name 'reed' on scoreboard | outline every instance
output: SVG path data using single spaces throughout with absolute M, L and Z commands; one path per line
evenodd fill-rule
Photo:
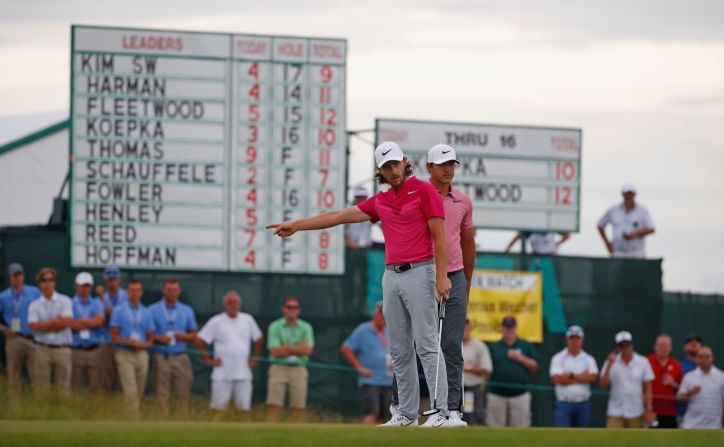
M 346 157 L 344 142 L 345 41 L 336 40 L 88 27 L 73 27 L 72 79 L 71 180 L 71 259 L 74 266 L 102 266 L 110 264 L 138 268 L 234 270 L 328 273 L 344 272 L 342 230 L 311 233 L 281 244 L 263 229 L 267 222 L 343 206 Z
M 473 203 L 474 223 L 477 228 L 535 231 L 577 232 L 579 228 L 579 209 L 581 138 L 581 130 L 531 127 L 378 119 L 376 123 L 376 142 L 395 141 L 400 144 L 418 176 L 427 178 L 426 161 L 427 151 L 435 144 L 443 143 L 455 148 L 460 164 L 456 169 L 454 186 L 467 194 Z

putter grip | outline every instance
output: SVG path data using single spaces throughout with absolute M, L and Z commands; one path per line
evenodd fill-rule
M 444 298 L 440 300 L 439 311 L 439 319 L 444 321 L 446 309 L 446 301 Z

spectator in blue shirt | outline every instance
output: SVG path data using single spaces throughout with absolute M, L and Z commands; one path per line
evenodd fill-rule
M 128 302 L 118 305 L 114 310 L 111 316 L 110 326 L 111 330 L 111 339 L 115 346 L 114 356 L 118 367 L 118 373 L 126 404 L 127 413 L 129 417 L 137 419 L 140 415 L 140 403 L 144 394 L 148 372 L 149 360 L 148 349 L 152 346 L 154 338 L 154 330 L 153 319 L 147 308 L 141 304 L 141 298 L 143 294 L 143 286 L 139 280 L 130 280 L 128 284 Z
M 93 285 L 93 276 L 87 272 L 81 272 L 76 276 L 75 283 L 76 295 L 72 298 L 73 314 L 73 323 L 71 327 L 73 331 L 72 368 L 72 383 L 74 387 L 80 387 L 85 379 L 88 383 L 90 390 L 95 391 L 98 387 L 100 359 L 100 347 L 101 330 L 105 324 L 104 310 L 100 300 L 91 296 L 91 292 Z
M 102 332 L 99 374 L 99 388 L 109 393 L 112 389 L 117 369 L 114 354 L 114 349 L 111 343 L 110 330 L 110 324 L 112 313 L 116 306 L 128 301 L 128 294 L 126 290 L 121 287 L 121 272 L 119 268 L 115 266 L 107 266 L 103 272 L 103 276 L 105 284 L 104 293 L 100 296 L 105 315 L 105 325 Z
M 387 412 L 391 402 L 392 390 L 392 376 L 388 368 L 389 356 L 389 346 L 382 309 L 382 303 L 377 303 L 371 321 L 360 324 L 344 342 L 340 350 L 346 361 L 356 369 L 359 375 L 358 384 L 361 389 L 361 397 L 364 416 L 363 423 L 368 424 L 375 424 L 389 416 Z
M 0 324 L 0 328 L 5 336 L 5 348 L 7 368 L 7 382 L 11 402 L 17 402 L 20 397 L 21 381 L 21 374 L 24 366 L 26 369 L 29 377 L 33 379 L 33 370 L 35 346 L 33 340 L 33 334 L 28 325 L 28 309 L 30 304 L 40 296 L 40 292 L 37 287 L 24 284 L 25 279 L 23 267 L 18 263 L 13 263 L 8 266 L 7 272 L 9 279 L 10 287 L 0 293 L 0 308 L 4 321 Z
M 683 349 L 686 355 L 680 361 L 681 368 L 684 375 L 698 368 L 697 359 L 698 352 L 702 346 L 702 339 L 697 333 L 690 333 L 685 337 Z M 677 419 L 680 427 L 687 409 L 687 405 L 686 401 L 677 401 Z
M 149 307 L 154 322 L 155 330 L 154 334 L 155 344 L 152 357 L 154 386 L 161 409 L 164 415 L 168 416 L 171 412 L 171 401 L 172 393 L 177 401 L 176 406 L 181 418 L 188 418 L 190 393 L 193 380 L 193 374 L 190 359 L 186 352 L 187 342 L 194 342 L 198 328 L 193 308 L 179 301 L 181 290 L 180 282 L 175 278 L 169 278 L 164 281 L 162 299 Z

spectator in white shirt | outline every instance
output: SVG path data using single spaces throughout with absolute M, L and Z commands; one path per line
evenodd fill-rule
M 215 413 L 215 419 L 223 419 L 223 413 L 232 399 L 240 413 L 239 420 L 248 422 L 251 405 L 253 375 L 252 371 L 255 367 L 264 345 L 263 335 L 254 318 L 249 314 L 240 312 L 242 300 L 236 291 L 228 291 L 224 297 L 224 312 L 212 317 L 199 332 L 196 339 L 196 345 L 206 363 L 214 367 L 211 376 L 211 400 L 210 407 Z M 207 344 L 213 344 L 214 358 L 210 357 L 207 352 Z M 250 356 L 253 342 L 253 352 Z
M 555 385 L 556 401 L 554 415 L 554 423 L 556 427 L 589 427 L 591 405 L 590 400 L 591 393 L 590 383 L 595 382 L 598 375 L 598 369 L 595 359 L 582 349 L 584 336 L 584 331 L 580 326 L 574 325 L 566 331 L 566 347 L 552 358 L 550 366 L 550 376 Z
M 629 258 L 645 258 L 645 237 L 655 232 L 655 226 L 647 208 L 640 204 L 636 203 L 635 198 L 637 191 L 634 185 L 630 183 L 625 183 L 622 188 L 623 202 L 608 209 L 598 222 L 598 230 L 607 250 L 612 257 Z M 613 228 L 613 242 L 609 241 L 605 229 L 609 223 Z
M 724 404 L 724 373 L 713 365 L 714 357 L 710 347 L 703 346 L 698 350 L 697 357 L 698 368 L 686 374 L 680 386 L 677 400 L 688 402 L 688 406 L 683 421 L 682 428 L 707 429 L 721 429 Z
M 655 416 L 652 405 L 652 382 L 655 377 L 653 371 L 647 358 L 634 352 L 632 334 L 627 331 L 621 331 L 615 335 L 616 349 L 609 355 L 602 368 L 599 383 L 600 387 L 605 389 L 611 386 L 607 411 L 607 428 L 643 428 L 645 421 L 648 425 L 654 420 Z
M 474 425 L 483 425 L 485 420 L 485 390 L 487 382 L 493 370 L 492 361 L 489 350 L 486 344 L 472 336 L 472 326 L 468 320 L 466 320 L 463 336 L 463 345 L 462 349 L 464 362 L 463 373 L 464 394 L 463 395 L 463 420 L 469 424 Z
M 33 387 L 42 391 L 50 385 L 52 377 L 56 386 L 62 392 L 68 394 L 71 386 L 72 362 L 72 336 L 73 312 L 71 299 L 67 296 L 60 294 L 55 290 L 57 274 L 56 270 L 46 267 L 38 271 L 36 278 L 41 293 L 41 297 L 32 302 L 28 309 L 28 319 L 29 327 L 34 333 L 34 339 L 36 344 Z
M 534 232 L 526 234 L 525 241 L 530 245 L 531 253 L 539 255 L 555 255 L 558 251 L 558 247 L 568 240 L 570 237 L 570 233 L 559 233 L 560 239 L 556 241 L 556 233 L 550 232 Z M 506 254 L 510 251 L 517 241 L 523 239 L 523 234 L 519 232 L 514 237 L 509 243 L 505 250 Z

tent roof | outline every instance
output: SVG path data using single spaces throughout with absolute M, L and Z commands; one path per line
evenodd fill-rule
M 68 128 L 71 120 L 67 119 L 44 128 L 25 136 L 19 138 L 4 145 L 0 146 L 0 155 L 18 148 Z

